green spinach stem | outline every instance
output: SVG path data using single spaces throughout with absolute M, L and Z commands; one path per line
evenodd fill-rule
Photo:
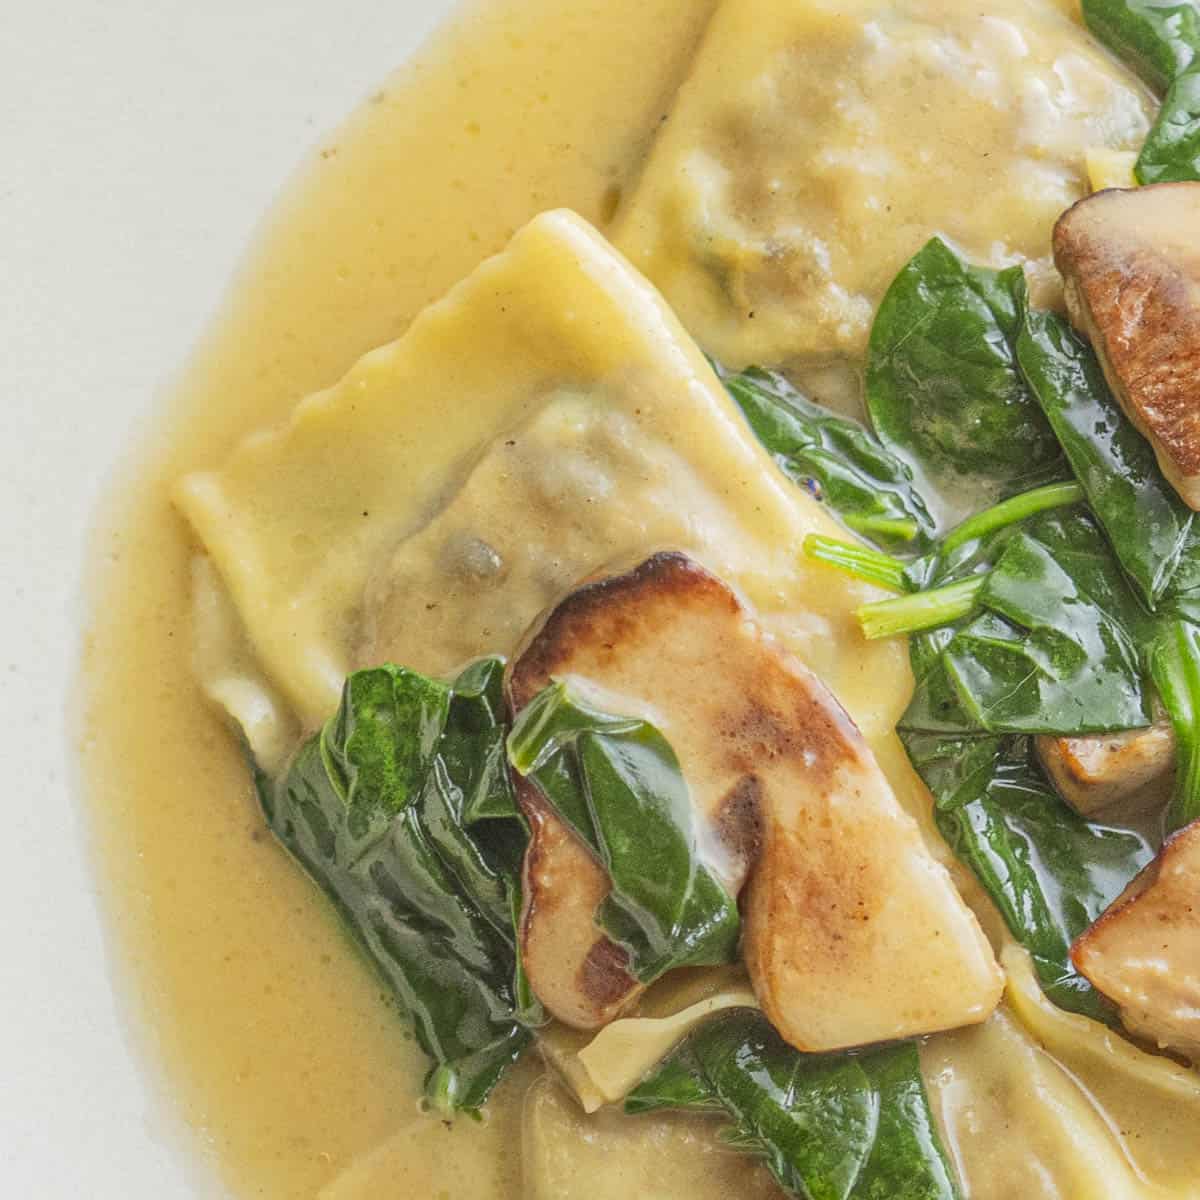
M 976 606 L 978 596 L 986 580 L 987 575 L 978 575 L 931 590 L 865 605 L 855 611 L 865 637 L 872 640 L 915 632 L 950 623 L 970 614 Z
M 859 578 L 897 592 L 908 592 L 904 563 L 891 556 L 864 546 L 810 533 L 804 540 L 803 551 L 806 556 Z
M 1085 498 L 1083 490 L 1076 482 L 1059 482 L 1034 489 L 1012 497 L 970 517 L 950 532 L 938 548 L 933 559 L 945 559 L 956 550 L 995 531 L 1019 522 L 1048 509 L 1079 503 Z M 803 542 L 804 556 L 900 594 L 914 590 L 909 564 L 883 552 L 858 544 L 811 533 Z
M 1085 499 L 1084 491 L 1078 483 L 1072 481 L 1051 484 L 1016 495 L 968 518 L 948 533 L 940 548 L 940 552 L 944 557 L 964 545 L 997 530 L 1016 523 L 1047 509 L 1078 503 Z
M 911 541 L 920 534 L 921 528 L 917 521 L 911 518 L 894 518 L 870 514 L 861 515 L 848 513 L 843 515 L 843 519 L 850 528 L 864 536 L 880 539 L 892 539 L 900 541 Z
M 1183 619 L 1175 619 L 1168 623 L 1150 651 L 1151 674 L 1169 714 L 1176 737 L 1178 757 L 1174 795 L 1165 815 L 1166 833 L 1171 833 L 1200 818 L 1200 629 Z

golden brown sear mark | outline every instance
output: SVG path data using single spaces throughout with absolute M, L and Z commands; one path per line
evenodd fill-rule
M 627 652 L 629 641 L 644 631 L 647 604 L 694 605 L 703 600 L 715 602 L 732 614 L 741 609 L 736 598 L 726 586 L 682 552 L 664 551 L 654 554 L 626 573 L 598 578 L 573 590 L 537 624 L 511 667 L 508 683 L 509 699 L 515 712 L 524 707 L 550 680 L 566 671 L 582 646 L 588 646 L 589 657 L 602 660 Z
M 1073 322 L 1091 339 L 1111 388 L 1134 425 L 1150 440 L 1164 474 L 1191 508 L 1200 508 L 1200 289 L 1200 184 L 1187 182 L 1099 192 L 1077 203 L 1058 220 L 1053 239 L 1055 261 L 1065 280 L 1068 306 Z
M 746 774 L 740 778 L 724 796 L 716 812 L 715 830 L 720 843 L 741 866 L 743 871 L 748 872 L 759 852 L 762 836 L 762 787 L 756 774 Z

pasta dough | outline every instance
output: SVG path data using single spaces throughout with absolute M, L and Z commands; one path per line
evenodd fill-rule
M 1148 127 L 1149 100 L 1141 87 L 1056 6 L 1037 0 L 982 6 L 946 0 L 727 0 L 716 17 L 617 229 L 616 243 L 662 290 L 701 345 L 731 367 L 861 354 L 876 304 L 900 267 L 935 231 L 953 240 L 968 256 L 997 265 L 1048 256 L 1050 229 L 1059 212 L 1087 192 L 1086 153 L 1089 149 L 1128 150 L 1138 146 Z
M 625 1200 L 632 1195 L 642 1200 L 727 1200 L 735 1195 L 740 1200 L 782 1200 L 783 1196 L 763 1167 L 757 1167 L 737 1152 L 719 1144 L 720 1121 L 688 1120 L 666 1115 L 650 1115 L 627 1119 L 612 1109 L 585 1120 L 572 1101 L 553 1080 L 548 1079 L 532 1088 L 526 1100 L 524 1143 L 526 1200 L 578 1200 L 583 1194 L 590 1200 Z
M 282 429 L 249 436 L 219 470 L 185 477 L 176 497 L 221 573 L 265 671 L 310 725 L 331 713 L 357 645 L 361 662 L 387 657 L 426 670 L 443 671 L 482 651 L 510 651 L 523 628 L 564 585 L 607 562 L 668 544 L 688 551 L 746 592 L 776 633 L 830 684 L 869 738 L 891 729 L 911 684 L 902 646 L 862 644 L 851 614 L 874 590 L 800 560 L 804 535 L 840 531 L 818 504 L 784 479 L 751 434 L 702 357 L 658 296 L 588 225 L 570 214 L 555 211 L 533 220 L 510 245 L 420 317 L 402 339 L 363 358 L 335 388 L 305 400 Z M 367 643 L 360 648 L 365 591 Z

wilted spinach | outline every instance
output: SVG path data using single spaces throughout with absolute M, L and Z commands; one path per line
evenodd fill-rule
M 1159 113 L 1135 165 L 1135 176 L 1141 184 L 1200 180 L 1200 69 L 1195 60 L 1200 48 L 1200 8 L 1191 0 L 1083 0 L 1083 14 L 1090 29 L 1113 51 L 1131 65 L 1153 89 L 1164 94 Z
M 972 733 L 981 732 L 978 723 L 964 706 L 945 664 L 944 653 L 964 621 L 914 634 L 909 638 L 909 654 L 915 681 L 913 696 L 897 724 L 898 731 L 933 731 L 943 733 Z
M 1177 77 L 1166 92 L 1158 117 L 1144 144 L 1135 166 L 1135 176 L 1140 184 L 1195 181 L 1200 180 L 1200 67 L 1194 65 Z
M 555 682 L 542 691 L 518 715 L 509 738 L 509 760 L 516 771 L 532 780 L 559 814 L 594 851 L 612 881 L 612 890 L 596 916 L 602 928 L 630 954 L 630 970 L 645 984 L 676 967 L 730 961 L 735 955 L 741 928 L 736 903 L 700 858 L 695 813 L 677 758 L 666 739 L 647 721 L 600 712 L 571 695 L 564 684 Z
M 785 1192 L 809 1200 L 957 1200 L 959 1190 L 938 1138 L 921 1077 L 916 1045 L 910 1042 L 858 1054 L 803 1055 L 783 1042 L 760 1013 L 739 1010 L 718 1018 L 697 1030 L 627 1097 L 625 1108 L 630 1114 L 672 1109 L 722 1112 L 732 1120 L 729 1143 L 762 1158 Z
M 1061 452 L 1044 416 L 1028 392 L 1015 362 L 1014 343 L 1019 327 L 1018 291 L 1023 278 L 1019 266 L 1000 271 L 968 264 L 940 239 L 934 238 L 901 270 L 882 301 L 871 332 L 866 373 L 866 401 L 874 429 L 882 443 L 906 461 L 953 505 L 956 493 L 967 487 L 986 503 L 1061 476 Z
M 1008 542 L 1020 530 L 1026 510 L 1036 514 L 1045 510 L 1040 500 L 1028 506 L 1023 501 L 1045 495 L 1047 488 L 1016 497 L 963 523 L 927 561 L 920 582 L 928 589 L 895 604 L 882 602 L 862 607 L 858 613 L 861 622 L 881 620 L 900 631 L 915 630 L 909 638 L 909 653 L 915 681 L 914 692 L 897 728 L 950 732 L 978 731 L 978 722 L 966 708 L 947 669 L 944 652 L 977 609 L 980 589 Z M 1012 520 L 999 524 L 989 515 L 1004 509 Z M 1071 502 L 1073 493 L 1054 490 L 1058 499 Z M 915 614 L 906 610 L 910 600 L 921 606 Z M 958 537 L 959 531 L 979 536 Z
M 917 687 L 899 727 L 920 730 L 1077 733 L 1134 727 L 1149 723 L 1139 652 L 1150 635 L 1149 620 L 1126 583 L 1095 523 L 1078 504 L 1083 491 L 1074 483 L 1049 485 L 1010 499 L 965 521 L 929 554 L 906 565 L 875 552 L 824 539 L 805 548 L 811 556 L 861 577 L 881 579 L 913 590 L 900 598 L 870 603 L 857 611 L 867 638 L 911 634 L 910 650 Z
M 1018 361 L 1032 391 L 1044 411 L 1122 566 L 1152 610 L 1170 593 L 1173 578 L 1185 552 L 1189 552 L 1194 518 L 1162 475 L 1150 445 L 1132 425 L 1109 390 L 1094 352 L 1058 314 L 1023 307 L 1025 311 L 1017 347 Z
M 1112 558 L 1096 523 L 1081 509 L 1041 514 L 1010 538 L 979 589 L 978 602 L 983 612 L 957 631 L 943 651 L 943 662 L 965 710 L 980 727 L 991 732 L 1048 733 L 1069 734 L 1117 730 L 1148 725 L 1152 719 L 1143 681 L 1139 649 L 1149 635 L 1149 623 Z
M 719 372 L 726 388 L 740 408 L 756 436 L 788 476 L 823 501 L 846 526 L 881 546 L 916 551 L 923 549 L 934 524 L 921 498 L 915 491 L 909 466 L 883 447 L 869 430 L 808 400 L 780 374 L 753 368 L 740 373 Z
M 1170 834 L 1200 818 L 1200 629 L 1188 621 L 1177 618 L 1163 625 L 1149 655 L 1150 668 L 1160 696 L 1171 720 L 1177 744 L 1177 763 L 1174 793 L 1164 818 L 1164 832 Z
M 1200 44 L 1200 10 L 1192 0 L 1082 0 L 1082 13 L 1090 31 L 1157 91 L 1165 91 L 1178 74 L 1190 65 Z
M 983 538 L 953 547 L 941 560 L 930 590 L 864 607 L 858 611 L 869 636 L 919 631 L 910 644 L 916 682 L 913 698 L 899 725 L 903 729 L 1076 734 L 1144 726 L 1150 722 L 1140 651 L 1150 635 L 1150 623 L 1111 556 L 1097 525 L 1081 507 L 1045 511 L 1021 524 L 990 529 Z
M 504 1071 L 527 1046 L 540 1015 L 519 970 L 513 921 L 519 902 L 519 868 L 527 835 L 511 797 L 503 754 L 500 684 L 502 661 L 489 658 L 471 666 L 449 685 L 392 665 L 356 672 L 347 679 L 338 713 L 299 749 L 277 782 L 259 779 L 263 807 L 272 831 L 332 900 L 348 928 L 413 1021 L 419 1043 L 436 1064 L 425 1083 L 431 1101 L 444 1110 L 479 1108 Z
M 874 602 L 861 607 L 857 614 L 865 636 L 872 639 L 938 627 L 958 620 L 977 609 L 979 594 L 1000 550 L 1022 523 L 1046 510 L 1078 503 L 1084 495 L 1076 483 L 1055 483 L 1017 495 L 972 516 L 951 531 L 932 551 L 906 564 L 869 550 L 852 556 L 853 547 L 826 539 L 806 538 L 806 554 L 860 577 L 883 579 L 885 564 L 898 574 L 899 589 L 912 594 L 901 599 Z
M 971 869 L 999 909 L 1012 935 L 1031 955 L 1042 988 L 1058 1006 L 1110 1023 L 1115 1015 L 1110 1005 L 1074 968 L 1068 955 L 1072 942 L 1102 913 L 1153 855 L 1148 844 L 1135 833 L 1086 821 L 1067 806 L 1048 784 L 1034 758 L 1031 740 L 1025 737 L 968 737 L 930 733 L 905 733 L 903 739 L 910 758 L 935 798 L 935 821 L 954 853 Z

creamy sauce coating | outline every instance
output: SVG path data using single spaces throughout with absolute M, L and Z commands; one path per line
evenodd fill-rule
M 238 1195 L 356 1200 L 390 1194 L 480 1200 L 629 1194 L 630 1167 L 653 1175 L 657 1196 L 777 1195 L 768 1178 L 716 1146 L 708 1121 L 585 1119 L 532 1059 L 503 1085 L 483 1124 L 434 1122 L 417 1108 L 426 1062 L 310 886 L 263 832 L 241 754 L 193 675 L 192 539 L 168 501 L 179 476 L 218 464 L 245 434 L 282 423 L 300 397 L 332 385 L 361 354 L 387 341 L 540 210 L 567 205 L 605 230 L 624 207 L 714 6 L 710 0 L 496 0 L 479 14 L 469 10 L 327 142 L 278 210 L 207 342 L 190 367 L 152 449 L 112 504 L 96 542 L 96 610 L 84 657 L 90 699 L 84 747 L 110 909 L 150 1049 L 169 1074 L 171 1099 L 198 1133 L 197 1143 Z M 932 1040 L 924 1050 L 926 1075 L 948 1141 L 976 1197 L 1195 1196 L 1170 1132 L 1131 1165 L 1129 1146 L 1153 1140 L 1137 1119 L 1164 1111 L 1132 1102 L 1109 1119 L 1069 1077 L 1005 1009 L 981 1030 Z M 836 690 L 863 726 L 903 803 L 929 826 L 927 800 L 889 729 L 906 696 L 907 667 L 900 652 L 868 657 L 848 639 L 854 588 L 821 597 L 822 584 L 792 580 L 777 606 L 776 632 L 821 671 L 837 668 Z M 262 715 L 265 693 L 248 692 L 249 654 L 214 613 L 200 679 L 230 706 Z M 495 546 L 463 542 L 440 559 L 449 574 L 493 571 Z M 438 417 L 478 441 L 477 415 L 467 407 Z M 460 462 L 433 462 L 453 496 L 462 480 Z M 930 21 L 950 20 L 961 4 L 928 0 Z M 997 199 L 997 227 L 1026 219 Z M 1127 1069 L 1100 1044 L 1087 1061 Z M 964 183 L 983 189 L 975 166 L 964 166 Z M 1094 65 L 1094 53 L 1078 34 L 1075 52 Z M 419 528 L 430 510 L 397 515 Z M 995 915 L 979 904 L 987 929 L 995 934 Z M 1029 10 L 1035 34 L 1050 17 Z M 1020 1074 L 1027 1059 L 1046 1075 Z M 453 658 L 448 641 L 430 653 Z M 1010 1153 L 1025 1136 L 1030 1153 Z
M 573 1100 L 549 1077 L 533 1087 L 526 1098 L 524 1154 L 530 1166 L 531 1183 L 525 1200 L 626 1200 L 631 1196 L 665 1200 L 686 1196 L 687 1200 L 780 1200 L 781 1194 L 764 1167 L 748 1164 L 745 1157 L 721 1145 L 716 1135 L 720 1126 L 710 1120 L 682 1120 L 669 1114 L 629 1120 L 610 1110 L 584 1120 Z
M 1031 259 L 1036 276 L 1048 276 L 1049 231 L 1059 212 L 1086 193 L 1086 148 L 1124 150 L 1140 144 L 1148 125 L 1148 98 L 1140 85 L 1047 0 L 1007 0 L 1002 6 L 942 0 L 808 0 L 730 0 L 721 7 L 616 231 L 618 245 L 656 282 L 705 348 L 730 366 L 800 363 L 861 354 L 876 305 L 896 272 L 933 232 L 943 234 L 974 259 L 999 265 Z
M 102 517 L 94 548 L 94 612 L 82 662 L 89 693 L 82 747 L 110 917 L 148 1054 L 163 1066 L 162 1096 L 195 1131 L 194 1146 L 238 1195 L 306 1200 L 414 1122 L 425 1061 L 307 882 L 265 837 L 240 752 L 194 682 L 191 666 L 191 538 L 169 497 L 181 474 L 218 462 L 246 432 L 283 421 L 300 397 L 333 383 L 358 356 L 403 331 L 414 316 L 543 208 L 561 203 L 602 224 L 675 89 L 712 7 L 710 0 L 491 0 L 482 21 L 469 9 L 320 147 L 272 216 L 261 242 L 241 269 L 220 319 L 189 366 L 151 444 Z M 459 1157 L 423 1140 L 424 1185 L 436 1176 L 448 1196 L 492 1200 L 481 1185 L 469 1190 L 434 1169 Z M 499 1157 L 492 1197 L 521 1196 L 519 1155 Z M 612 68 L 645 57 L 637 73 Z

